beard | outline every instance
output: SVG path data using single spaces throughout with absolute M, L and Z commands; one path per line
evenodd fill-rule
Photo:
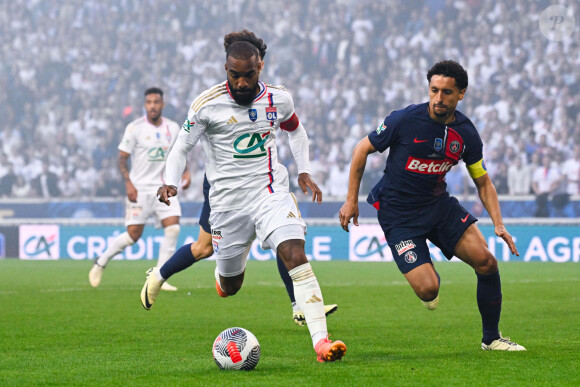
M 446 106 L 442 105 L 434 105 L 433 110 L 433 114 L 438 117 L 444 117 L 448 115 L 448 113 L 449 109 Z M 437 108 L 437 107 L 445 109 L 443 112 L 438 112 L 434 109 Z
M 228 80 L 229 88 L 230 86 L 230 91 L 234 99 L 238 104 L 243 105 L 250 105 L 253 101 L 259 87 L 257 83 L 252 89 L 248 88 L 240 89 L 234 89 Z
M 154 122 L 158 120 L 161 116 L 161 112 L 151 112 L 147 114 L 148 118 L 149 121 Z

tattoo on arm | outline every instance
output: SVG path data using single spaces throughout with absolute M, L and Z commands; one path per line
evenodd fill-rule
M 119 155 L 118 160 L 118 164 L 121 176 L 125 181 L 129 180 L 128 160 L 128 156 L 123 155 Z

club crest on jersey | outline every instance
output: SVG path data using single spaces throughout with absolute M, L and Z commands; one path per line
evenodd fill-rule
M 417 258 L 417 255 L 412 251 L 408 251 L 405 255 L 405 261 L 408 263 L 412 263 L 416 262 Z
M 396 249 L 399 256 L 408 251 L 416 247 L 412 240 L 407 240 L 399 243 L 395 245 L 395 249 Z
M 255 109 L 249 109 L 248 111 L 250 120 L 253 122 L 255 122 L 257 119 L 257 110 Z
M 460 144 L 459 141 L 455 140 L 451 142 L 449 146 L 449 150 L 453 153 L 455 153 L 459 152 L 460 148 Z
M 222 235 L 220 230 L 212 230 L 212 238 L 215 239 L 219 240 L 222 239 Z
M 269 121 L 275 121 L 277 118 L 277 108 L 275 107 L 267 107 L 265 108 L 266 114 L 266 116 Z
M 443 142 L 441 138 L 436 138 L 434 144 L 434 149 L 438 152 L 442 150 L 442 146 Z

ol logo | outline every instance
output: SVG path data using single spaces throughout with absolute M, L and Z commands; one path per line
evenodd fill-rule
M 166 152 L 164 148 L 159 147 L 155 147 L 150 149 L 147 154 L 148 154 L 148 161 L 156 162 L 159 161 L 165 161 Z
M 266 156 L 267 154 L 266 150 L 264 146 L 270 135 L 270 131 L 262 134 L 258 133 L 246 133 L 239 136 L 235 140 L 233 145 L 234 149 L 237 153 L 232 156 L 235 158 L 253 158 Z
M 266 112 L 266 116 L 269 121 L 276 121 L 277 117 L 277 108 L 275 107 L 267 107 L 265 108 Z

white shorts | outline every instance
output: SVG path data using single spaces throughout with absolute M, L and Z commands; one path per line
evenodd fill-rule
M 134 225 L 144 225 L 149 217 L 154 216 L 154 223 L 156 228 L 161 228 L 161 220 L 162 220 L 172 216 L 177 216 L 181 217 L 181 207 L 177 197 L 170 198 L 171 205 L 169 206 L 163 203 L 159 202 L 155 193 L 148 193 L 138 192 L 136 203 L 130 202 L 126 196 L 125 200 L 126 204 L 125 221 L 125 226 Z
M 287 240 L 296 239 L 305 240 L 304 236 L 306 232 L 306 225 L 301 216 L 294 195 L 285 191 L 260 196 L 242 209 L 223 212 L 212 212 L 209 217 L 212 230 L 212 242 L 219 274 L 224 277 L 230 277 L 238 275 L 244 272 L 248 252 L 256 236 L 261 242 L 264 249 L 276 249 L 279 244 Z M 278 232 L 271 238 L 273 231 L 282 227 L 284 231 L 283 236 Z

